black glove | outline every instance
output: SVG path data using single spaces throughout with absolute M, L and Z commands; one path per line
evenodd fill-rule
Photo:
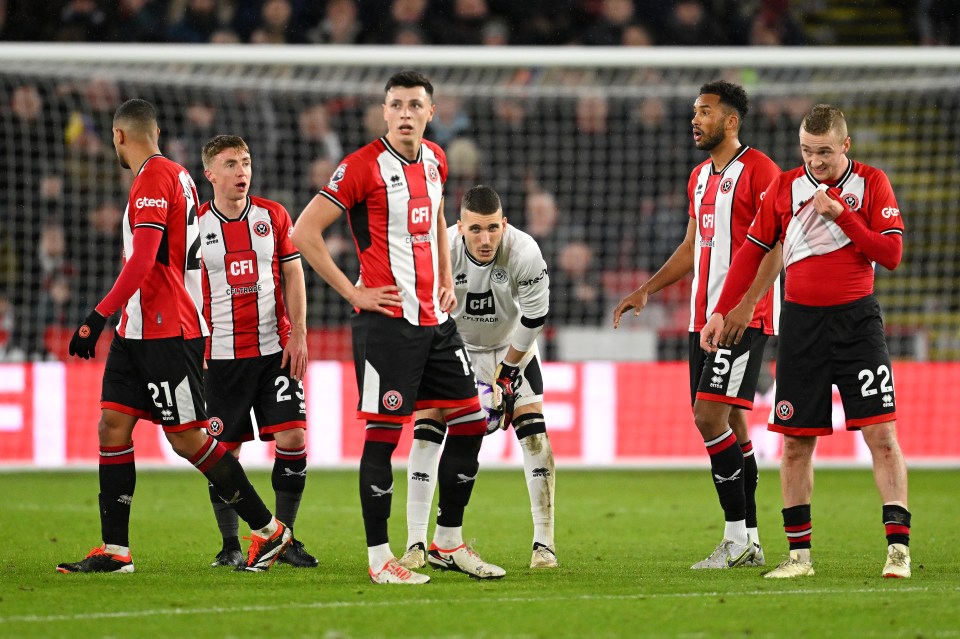
M 511 422 L 516 398 L 515 394 L 520 384 L 520 370 L 518 366 L 509 365 L 502 361 L 498 364 L 494 378 L 492 404 L 491 413 L 500 417 L 499 428 L 506 429 Z
M 95 356 L 95 351 L 97 342 L 106 322 L 106 318 L 101 315 L 95 310 L 93 310 L 75 332 L 71 339 L 68 350 L 70 355 L 88 359 Z

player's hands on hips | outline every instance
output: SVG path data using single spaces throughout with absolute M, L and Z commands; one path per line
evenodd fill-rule
M 498 365 L 494 376 L 491 414 L 499 417 L 499 428 L 505 429 L 509 426 L 512 416 L 516 399 L 516 391 L 519 384 L 520 368 L 501 361 Z
M 289 362 L 290 377 L 295 380 L 302 381 L 306 371 L 308 359 L 308 351 L 306 341 L 306 330 L 303 328 L 294 328 L 286 345 L 283 351 L 281 364 L 281 368 L 286 368 Z
M 107 320 L 94 309 L 76 330 L 70 341 L 68 350 L 70 355 L 79 357 L 84 359 L 88 359 L 95 356 L 96 345 Z
M 742 300 L 736 307 L 729 312 L 723 320 L 723 329 L 717 341 L 717 345 L 724 347 L 728 347 L 734 344 L 739 344 L 747 327 L 752 320 L 754 314 L 755 306 Z
M 713 313 L 700 333 L 700 345 L 703 350 L 708 353 L 715 353 L 720 343 L 720 336 L 724 329 L 724 319 L 722 315 L 718 313 Z
M 351 304 L 358 309 L 375 312 L 390 316 L 395 315 L 393 308 L 402 306 L 401 292 L 399 287 L 393 285 L 373 288 L 369 288 L 360 283 L 356 288 Z
M 622 314 L 634 308 L 634 315 L 639 316 L 640 312 L 647 304 L 649 294 L 642 286 L 621 300 L 615 308 L 614 313 L 613 325 L 615 329 L 618 328 Z

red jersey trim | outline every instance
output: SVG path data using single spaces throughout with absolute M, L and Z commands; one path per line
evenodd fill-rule
M 809 428 L 797 427 L 788 427 L 772 423 L 768 423 L 767 427 L 768 431 L 789 435 L 798 436 L 827 436 L 833 433 L 832 427 Z
M 149 412 L 138 409 L 114 402 L 104 401 L 100 401 L 101 410 L 111 410 L 142 419 L 151 420 L 152 416 Z
M 742 398 L 703 392 L 696 392 L 696 399 L 721 403 L 740 407 L 752 410 L 754 404 L 753 402 Z

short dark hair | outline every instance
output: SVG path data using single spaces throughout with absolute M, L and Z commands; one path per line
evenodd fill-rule
M 202 150 L 202 162 L 205 169 L 208 169 L 214 157 L 226 150 L 233 149 L 242 152 L 250 153 L 248 145 L 240 136 L 232 135 L 216 135 L 205 144 Z
M 707 94 L 717 95 L 720 99 L 720 103 L 736 111 L 741 121 L 745 118 L 749 110 L 749 98 L 745 90 L 742 86 L 723 80 L 718 80 L 703 84 L 700 89 L 700 95 Z
M 138 128 L 145 130 L 150 129 L 155 129 L 157 125 L 157 112 L 155 107 L 149 102 L 145 100 L 136 98 L 128 100 L 119 106 L 114 115 L 113 122 L 117 123 L 122 121 L 127 122 Z
M 385 85 L 384 92 L 388 92 L 393 88 L 398 86 L 405 88 L 423 87 L 432 100 L 434 90 L 433 85 L 425 75 L 417 71 L 411 70 L 405 70 L 392 75 Z
M 501 201 L 499 196 L 493 188 L 483 185 L 476 185 L 469 189 L 464 195 L 461 202 L 461 210 L 466 210 L 475 213 L 485 215 L 491 215 L 496 213 L 501 210 Z
M 844 114 L 840 109 L 834 106 L 826 104 L 816 104 L 804 118 L 802 122 L 801 127 L 809 133 L 815 135 L 824 135 L 835 132 L 842 141 L 848 137 L 848 129 Z

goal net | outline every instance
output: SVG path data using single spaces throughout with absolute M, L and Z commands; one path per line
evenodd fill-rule
M 448 157 L 447 217 L 453 223 L 461 193 L 478 182 L 494 186 L 501 194 L 509 221 L 537 237 L 551 268 L 552 294 L 547 359 L 578 359 L 584 350 L 600 357 L 685 361 L 690 286 L 687 280 L 657 294 L 639 318 L 629 317 L 610 343 L 612 306 L 659 267 L 682 240 L 687 223 L 686 181 L 692 168 L 706 157 L 692 145 L 690 120 L 700 84 L 722 77 L 745 85 L 752 101 L 739 139 L 765 152 L 785 170 L 800 165 L 797 132 L 801 116 L 816 102 L 834 103 L 847 113 L 853 144 L 850 156 L 883 169 L 892 181 L 906 225 L 904 260 L 896 272 L 878 271 L 876 284 L 894 357 L 900 360 L 950 363 L 960 357 L 960 259 L 957 252 L 960 204 L 960 57 L 953 51 L 824 49 L 504 49 L 162 47 L 28 45 L 0 47 L 0 317 L 0 334 L 6 358 L 55 358 L 63 356 L 70 331 L 111 285 L 120 267 L 119 225 L 131 176 L 117 165 L 111 139 L 111 115 L 121 100 L 140 96 L 158 105 L 163 153 L 190 169 L 204 200 L 212 196 L 200 162 L 200 147 L 214 134 L 235 133 L 249 141 L 254 161 L 253 192 L 282 202 L 295 217 L 331 175 L 340 157 L 384 133 L 381 105 L 384 79 L 401 68 L 418 68 L 434 80 L 438 109 L 426 136 L 444 146 Z M 316 339 L 313 358 L 349 359 L 346 303 L 308 271 L 308 321 Z M 336 260 L 351 277 L 358 267 L 348 229 L 339 222 L 327 236 Z M 943 402 L 937 377 L 929 378 L 930 402 Z

